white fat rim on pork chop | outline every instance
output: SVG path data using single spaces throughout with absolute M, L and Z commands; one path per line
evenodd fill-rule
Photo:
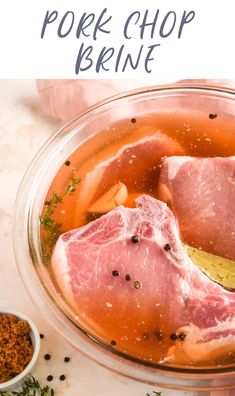
M 205 157 L 207 158 L 201 157 L 181 156 L 172 156 L 166 158 L 163 163 L 167 165 L 167 171 L 169 181 L 171 181 L 176 177 L 179 170 L 182 165 L 188 162 L 193 162 L 197 160 L 201 160 L 205 161 L 210 160 L 215 160 L 219 158 L 222 159 L 228 159 L 234 161 L 235 161 L 235 156 L 227 157 Z
M 69 273 L 70 270 L 67 259 L 66 254 L 65 247 L 66 249 L 66 244 L 63 242 L 61 237 L 59 237 L 58 241 L 57 241 L 55 249 L 54 249 L 51 262 L 54 275 L 57 282 L 60 286 L 61 288 L 61 282 L 59 282 L 60 278 L 64 279 L 62 292 L 65 297 L 67 301 L 71 301 L 72 302 L 71 306 L 77 307 L 76 301 L 75 301 L 70 284 L 71 280 L 71 277 Z
M 176 176 L 180 168 L 183 164 L 187 162 L 191 162 L 196 160 L 197 159 L 189 156 L 171 156 L 173 157 L 168 157 L 164 160 L 164 164 L 167 164 L 168 176 L 168 177 L 170 181 L 174 179 Z
M 99 169 L 100 168 L 105 167 L 116 160 L 119 157 L 126 151 L 136 147 L 143 144 L 144 143 L 154 141 L 164 137 L 165 139 L 165 134 L 164 136 L 160 130 L 154 133 L 154 135 L 145 137 L 141 139 L 140 138 L 137 142 L 124 145 L 117 153 L 117 154 L 110 158 L 105 161 L 102 162 L 95 167 L 95 169 Z M 136 158 L 136 156 L 133 156 L 133 158 Z
M 203 341 L 206 336 L 211 333 L 216 335 L 224 331 L 229 333 L 229 331 L 234 332 L 235 326 L 235 318 L 229 319 L 223 322 L 218 322 L 217 326 L 201 329 L 192 323 L 188 325 L 178 329 L 177 334 L 184 333 L 185 337 L 184 341 L 176 341 L 176 344 L 169 349 L 167 356 L 167 360 L 170 362 L 175 362 L 183 364 L 189 364 L 192 362 L 199 363 L 215 360 L 226 354 L 235 352 L 235 339 L 234 334 L 228 334 L 224 336 L 220 336 L 218 339 L 214 339 L 207 341 Z

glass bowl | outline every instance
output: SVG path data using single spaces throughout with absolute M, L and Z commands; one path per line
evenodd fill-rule
M 180 108 L 188 111 L 201 109 L 208 114 L 212 111 L 235 117 L 235 90 L 222 88 L 198 85 L 177 84 L 172 86 L 164 86 L 135 90 L 103 101 L 77 116 L 56 132 L 42 148 L 32 162 L 22 182 L 17 196 L 14 225 L 14 247 L 17 264 L 24 283 L 35 304 L 57 331 L 70 342 L 73 346 L 99 364 L 128 377 L 154 385 L 176 389 L 199 391 L 205 391 L 225 389 L 235 389 L 235 366 L 195 368 L 178 368 L 153 364 L 127 355 L 113 348 L 88 331 L 77 319 L 71 309 L 56 289 L 46 267 L 42 261 L 40 247 L 40 230 L 39 217 L 46 194 L 57 172 L 71 154 L 88 139 L 106 128 L 109 124 L 125 118 L 130 118 L 156 112 L 175 112 Z

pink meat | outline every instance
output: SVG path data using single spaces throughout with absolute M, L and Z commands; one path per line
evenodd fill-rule
M 103 177 L 101 181 L 101 185 L 110 179 L 110 174 L 112 174 L 112 180 L 120 180 L 120 173 L 122 176 L 122 182 L 128 185 L 128 189 L 135 191 L 138 189 L 144 190 L 151 187 L 151 185 L 156 183 L 157 176 L 160 172 L 160 166 L 162 162 L 162 157 L 174 155 L 184 155 L 184 150 L 180 144 L 176 141 L 162 132 L 157 130 L 153 135 L 143 137 L 132 143 L 124 145 L 115 155 L 104 162 L 96 166 L 95 171 L 102 168 L 104 173 Z
M 159 190 L 160 199 L 168 203 L 172 209 L 179 223 L 181 234 L 185 242 L 193 246 L 215 254 L 221 256 L 235 260 L 235 223 L 234 219 L 235 215 L 235 157 L 217 158 L 204 158 L 178 157 L 177 156 L 166 158 L 163 164 L 161 172 L 161 184 Z
M 160 304 L 164 309 L 164 320 L 170 321 L 178 332 L 184 331 L 186 335 L 185 341 L 176 342 L 174 347 L 169 350 L 168 360 L 186 362 L 190 360 L 200 361 L 207 360 L 211 353 L 220 355 L 229 348 L 235 352 L 235 295 L 209 280 L 190 260 L 180 239 L 176 221 L 171 211 L 166 204 L 146 195 L 142 195 L 137 201 L 137 208 L 131 209 L 120 206 L 97 220 L 85 226 L 61 235 L 55 247 L 52 259 L 52 269 L 59 287 L 67 300 L 73 307 L 78 308 L 81 301 L 86 301 L 88 307 L 94 300 L 98 310 L 104 304 L 110 304 L 114 296 L 118 296 L 119 309 L 133 311 L 138 307 L 141 317 L 141 310 L 153 314 Z M 131 274 L 132 280 L 138 280 L 142 286 L 137 290 L 132 282 L 125 281 L 125 274 Z M 133 243 L 130 238 L 134 235 L 139 236 L 139 242 Z M 119 271 L 119 277 L 112 276 L 113 270 Z M 194 358 L 196 346 L 199 351 Z M 208 345 L 208 355 L 204 354 Z M 188 345 L 182 351 L 182 345 Z M 82 307 L 86 312 L 86 304 Z
M 142 136 L 134 142 L 124 145 L 119 149 L 115 155 L 97 164 L 96 167 L 86 174 L 82 181 L 79 193 L 77 199 L 79 211 L 86 209 L 110 187 L 110 175 L 112 175 L 112 183 L 116 183 L 120 181 L 120 174 L 122 183 L 126 184 L 129 192 L 133 192 L 147 190 L 155 190 L 158 178 L 160 174 L 160 168 L 162 161 L 162 157 L 173 155 L 184 155 L 184 150 L 180 144 L 170 137 L 160 131 L 155 131 L 154 127 L 144 127 L 145 131 L 149 129 L 150 136 Z

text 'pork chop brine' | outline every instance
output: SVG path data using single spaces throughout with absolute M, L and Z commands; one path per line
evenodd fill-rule
M 157 364 L 188 367 L 226 366 L 235 363 L 235 139 L 233 124 L 229 116 L 202 112 L 181 113 L 175 112 L 126 119 L 113 124 L 81 145 L 67 160 L 58 172 L 46 196 L 40 219 L 41 225 L 41 247 L 45 265 L 59 293 L 74 313 L 74 319 L 95 339 L 112 349 L 130 357 Z

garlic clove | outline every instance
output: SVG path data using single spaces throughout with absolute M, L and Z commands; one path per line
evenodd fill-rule
M 128 196 L 128 191 L 126 185 L 120 182 L 119 182 L 112 187 L 88 208 L 88 212 L 93 213 L 101 213 L 99 214 L 105 213 L 120 205 L 124 204 Z

